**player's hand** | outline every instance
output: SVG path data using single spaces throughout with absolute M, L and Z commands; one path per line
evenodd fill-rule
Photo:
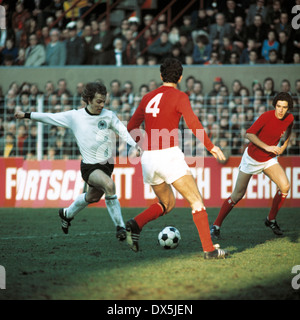
M 24 119 L 25 116 L 25 112 L 19 111 L 17 111 L 14 116 L 15 116 L 16 119 Z
M 219 160 L 224 161 L 226 160 L 226 158 L 222 151 L 218 146 L 214 146 L 210 151 L 210 152 L 215 158 Z
M 267 152 L 270 152 L 275 154 L 276 155 L 280 155 L 282 152 L 281 147 L 277 146 L 268 146 L 266 149 Z
M 136 157 L 140 157 L 142 154 L 143 150 L 137 145 L 135 146 L 136 152 Z

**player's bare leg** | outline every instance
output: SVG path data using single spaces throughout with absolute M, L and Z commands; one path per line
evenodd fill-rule
M 115 184 L 114 182 L 107 174 L 100 170 L 94 170 L 90 175 L 88 181 L 89 185 L 94 187 L 89 195 L 93 200 L 99 201 L 101 197 L 97 200 L 97 194 L 102 196 L 105 192 L 105 200 L 108 211 L 113 222 L 117 229 L 117 233 L 116 235 L 118 239 L 122 241 L 126 239 L 125 223 L 124 223 L 121 211 L 121 207 L 116 195 Z M 96 193 L 94 189 L 98 190 L 98 194 Z M 95 198 L 93 199 L 93 195 Z
M 172 184 L 177 191 L 188 201 L 192 209 L 193 220 L 197 228 L 202 245 L 205 259 L 221 258 L 225 258 L 227 254 L 226 250 L 219 249 L 219 246 L 214 246 L 211 239 L 209 226 L 208 217 L 203 201 L 202 197 L 199 191 L 195 180 L 192 174 L 187 174 L 177 180 Z
M 275 235 L 283 235 L 283 233 L 276 221 L 276 217 L 279 210 L 283 204 L 288 194 L 290 188 L 290 184 L 285 172 L 281 166 L 277 163 L 268 168 L 264 170 L 264 173 L 277 185 L 278 189 L 272 203 L 272 206 L 267 218 L 266 217 L 265 224 L 266 226 L 271 228 Z
M 241 200 L 245 194 L 250 180 L 252 176 L 253 175 L 249 174 L 243 172 L 239 170 L 239 171 L 235 186 L 233 193 L 231 194 L 231 198 L 234 203 L 235 204 Z
M 230 197 L 224 201 L 220 209 L 219 213 L 210 230 L 211 236 L 215 239 L 220 239 L 220 228 L 224 220 L 233 208 L 243 197 L 247 189 L 248 185 L 249 182 L 252 176 L 251 174 L 247 174 L 241 171 L 240 170 L 235 184 L 235 187 Z

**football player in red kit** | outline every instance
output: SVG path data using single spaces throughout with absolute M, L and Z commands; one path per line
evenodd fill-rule
M 179 121 L 182 115 L 187 125 L 202 142 L 209 152 L 216 158 L 225 161 L 225 156 L 219 147 L 213 145 L 193 111 L 188 96 L 184 93 L 177 89 L 177 83 L 181 82 L 183 67 L 177 59 L 167 58 L 160 67 L 161 78 L 163 85 L 144 96 L 142 100 L 127 126 L 128 131 L 134 136 L 134 129 L 138 129 L 140 125 L 144 120 L 146 135 L 143 144 L 144 151 L 141 159 L 144 182 L 150 184 L 159 201 L 126 223 L 127 241 L 132 250 L 136 252 L 140 249 L 138 243 L 141 230 L 147 223 L 171 211 L 175 205 L 175 199 L 171 185 L 189 202 L 192 210 L 193 220 L 197 228 L 204 252 L 204 258 L 208 259 L 217 258 L 225 258 L 227 252 L 213 245 L 210 233 L 207 213 L 202 198 L 195 181 L 184 158 L 184 154 L 178 146 L 178 129 Z
M 278 162 L 277 157 L 283 153 L 287 147 L 293 124 L 294 116 L 289 112 L 293 107 L 293 99 L 287 92 L 280 92 L 273 98 L 273 105 L 275 109 L 264 113 L 260 116 L 246 132 L 246 135 L 250 142 L 243 155 L 239 168 L 239 172 L 234 190 L 230 197 L 224 202 L 220 210 L 219 214 L 211 228 L 211 234 L 213 238 L 220 239 L 220 228 L 223 221 L 231 210 L 243 197 L 246 191 L 249 181 L 253 174 L 258 174 L 262 172 L 266 175 L 277 185 L 278 189 L 276 194 L 273 200 L 271 209 L 265 221 L 265 225 L 271 228 L 275 235 L 282 235 L 283 233 L 276 221 L 276 217 L 279 210 L 288 194 L 290 187 L 288 179 L 285 172 Z M 279 147 L 280 140 L 284 135 L 284 143 Z

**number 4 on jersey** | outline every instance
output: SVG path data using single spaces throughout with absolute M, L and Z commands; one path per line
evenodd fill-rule
M 150 100 L 147 105 L 145 111 L 147 113 L 151 113 L 153 117 L 157 117 L 157 115 L 160 111 L 159 106 L 160 101 L 163 94 L 164 93 L 159 93 Z

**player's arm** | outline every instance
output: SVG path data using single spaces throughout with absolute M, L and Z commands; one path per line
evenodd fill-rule
M 266 151 L 267 152 L 273 153 L 276 155 L 280 154 L 281 148 L 278 146 L 270 146 L 265 143 L 264 142 L 260 140 L 258 136 L 252 133 L 246 133 L 246 136 L 248 140 L 260 148 Z
M 112 123 L 112 130 L 118 134 L 126 143 L 136 148 L 136 156 L 140 156 L 141 154 L 141 149 L 133 139 L 129 133 L 125 126 L 119 119 L 115 114 L 113 114 Z
M 267 152 L 273 153 L 276 155 L 278 155 L 280 151 L 280 147 L 274 145 L 270 146 L 265 143 L 259 138 L 257 134 L 261 131 L 267 121 L 269 121 L 267 112 L 265 113 L 260 116 L 246 132 L 246 138 L 251 142 L 260 148 L 266 151 Z
M 69 128 L 70 126 L 69 122 L 70 118 L 70 117 L 67 116 L 67 113 L 71 111 L 66 112 L 54 113 L 46 113 L 34 112 L 26 113 L 21 111 L 17 111 L 15 114 L 15 118 L 18 119 L 22 119 L 26 118 L 37 121 L 52 125 L 64 127 Z
M 290 136 L 292 131 L 293 123 L 287 128 L 287 129 L 283 137 L 283 141 L 279 143 L 280 150 L 279 155 L 283 154 L 287 147 L 289 142 Z
M 142 144 L 143 138 L 144 140 L 143 134 L 139 127 L 144 120 L 144 110 L 142 102 L 143 102 L 143 98 L 138 107 L 129 121 L 127 127 L 128 132 L 132 135 L 136 142 L 140 145 L 142 145 Z

